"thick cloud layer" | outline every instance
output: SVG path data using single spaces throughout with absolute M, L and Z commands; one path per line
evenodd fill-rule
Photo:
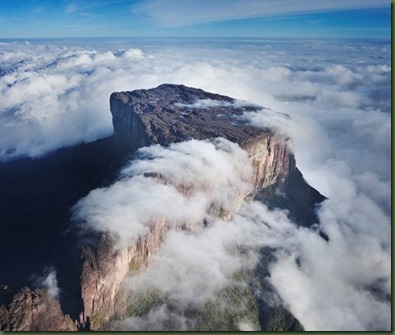
M 108 99 L 111 92 L 153 87 L 165 82 L 179 83 L 230 96 L 270 108 L 245 116 L 258 126 L 271 125 L 291 136 L 298 165 L 308 182 L 328 198 L 319 211 L 322 228 L 330 238 L 327 243 L 314 232 L 295 228 L 282 213 L 270 213 L 260 204 L 249 204 L 234 221 L 226 223 L 226 229 L 238 228 L 239 220 L 247 220 L 245 231 L 235 233 L 247 244 L 243 234 L 268 226 L 253 224 L 276 214 L 282 217 L 266 232 L 255 233 L 266 243 L 281 246 L 271 270 L 272 282 L 287 306 L 308 330 L 331 330 L 390 329 L 390 213 L 391 209 L 390 138 L 391 131 L 390 114 L 390 41 L 333 41 L 241 40 L 198 40 L 194 42 L 168 39 L 164 41 L 81 41 L 78 46 L 69 41 L 30 44 L 4 43 L 0 45 L 0 149 L 2 160 L 19 155 L 39 156 L 62 146 L 96 139 L 110 134 L 112 130 Z M 98 217 L 106 212 L 94 212 L 105 204 L 103 196 L 115 204 L 158 187 L 171 189 L 169 185 L 151 185 L 133 164 L 130 170 L 125 170 L 126 176 L 111 188 L 93 191 L 86 201 L 85 214 L 99 230 L 107 227 Z M 179 241 L 172 246 L 166 244 L 157 256 L 164 264 L 169 255 L 179 255 L 179 264 L 184 264 L 176 245 L 192 248 L 198 254 L 206 250 L 198 245 L 205 240 L 200 235 L 184 237 L 180 231 L 169 234 L 169 241 Z M 218 287 L 227 282 L 226 277 L 235 269 L 226 267 L 229 250 L 221 246 L 234 243 L 225 236 L 217 243 L 218 251 L 210 250 L 218 267 Z M 226 232 L 215 234 L 225 223 L 220 222 L 201 234 L 213 233 L 213 240 Z M 125 203 L 124 209 L 118 206 L 119 228 L 123 229 L 124 211 L 130 211 Z M 269 242 L 261 236 L 271 236 L 279 230 Z M 132 231 L 130 237 L 145 230 L 143 225 L 140 231 Z M 163 285 L 167 292 L 173 292 L 171 286 Z M 158 310 L 159 315 L 166 315 L 166 310 Z M 147 150 L 150 156 L 154 152 L 157 148 Z M 130 184 L 136 189 L 128 194 Z M 188 238 L 194 241 L 185 246 Z M 174 166 L 169 166 L 168 175 Z
M 84 227 L 112 233 L 119 238 L 122 245 L 135 242 L 139 236 L 148 232 L 149 226 L 160 220 L 164 220 L 171 226 L 191 225 L 192 229 L 204 220 L 210 223 L 212 212 L 220 211 L 224 213 L 232 212 L 240 206 L 243 196 L 251 191 L 252 170 L 246 153 L 235 144 L 224 139 L 219 138 L 212 141 L 199 141 L 195 140 L 173 144 L 168 148 L 164 148 L 158 145 L 140 149 L 139 153 L 140 159 L 135 160 L 122 170 L 120 180 L 107 188 L 93 190 L 88 196 L 80 200 L 74 207 L 74 216 L 76 220 L 83 220 Z
M 319 212 L 322 227 L 330 241 L 323 239 L 315 229 L 297 228 L 281 210 L 270 211 L 262 204 L 255 202 L 242 204 L 241 210 L 228 222 L 209 214 L 212 202 L 227 210 L 235 209 L 235 200 L 252 189 L 246 182 L 250 177 L 249 163 L 245 153 L 233 143 L 219 139 L 213 142 L 192 141 L 175 144 L 167 148 L 157 146 L 141 149 L 139 159 L 123 170 L 119 181 L 108 188 L 93 191 L 75 207 L 78 218 L 87 220 L 88 227 L 101 231 L 109 231 L 120 236 L 122 245 L 133 242 L 140 234 L 146 233 L 148 226 L 161 219 L 180 226 L 188 222 L 194 231 L 171 230 L 166 236 L 164 244 L 149 268 L 129 280 L 128 286 L 131 292 L 158 292 L 165 297 L 163 303 L 149 310 L 148 314 L 116 322 L 113 329 L 152 330 L 194 329 L 194 320 L 184 314 L 190 308 L 203 309 L 207 302 L 215 300 L 221 290 L 234 283 L 233 275 L 242 269 L 252 269 L 259 259 L 259 250 L 263 247 L 275 248 L 277 261 L 270 266 L 271 282 L 293 314 L 310 330 L 367 330 L 390 329 L 390 232 L 389 217 L 371 200 L 356 190 L 346 179 L 327 174 L 333 178 L 341 178 L 342 193 L 334 199 L 325 201 Z M 202 220 L 210 221 L 210 226 L 203 229 Z M 168 304 L 177 305 L 177 310 L 166 308 Z M 238 253 L 239 247 L 248 252 Z
M 355 133 L 361 128 L 374 134 L 376 130 L 388 131 L 377 112 L 390 112 L 390 84 L 389 43 L 352 43 L 319 41 L 279 42 L 271 40 L 197 40 L 193 47 L 185 46 L 185 41 L 171 40 L 160 42 L 154 40 L 145 42 L 139 41 L 129 41 L 80 42 L 81 46 L 74 46 L 68 41 L 41 44 L 7 43 L 0 44 L 0 66 L 1 70 L 0 87 L 0 124 L 2 134 L 0 148 L 3 157 L 25 154 L 36 156 L 57 148 L 83 141 L 90 141 L 111 134 L 112 128 L 108 100 L 111 93 L 115 91 L 154 87 L 164 82 L 181 83 L 247 100 L 283 112 L 297 110 L 317 117 L 324 116 L 326 124 L 346 118 L 354 120 Z M 375 121 L 361 120 L 352 115 L 362 109 L 371 114 Z
M 332 221 L 326 225 L 330 241 L 325 241 L 316 231 L 297 227 L 280 211 L 270 211 L 262 204 L 254 202 L 244 205 L 239 213 L 230 221 L 217 220 L 211 227 L 189 234 L 182 231 L 170 231 L 160 252 L 154 256 L 152 265 L 147 270 L 129 279 L 128 286 L 132 293 L 141 292 L 146 294 L 156 292 L 165 299 L 142 316 L 129 318 L 116 322 L 112 328 L 116 330 L 189 330 L 194 328 L 194 320 L 185 312 L 189 309 L 204 309 L 205 303 L 216 300 L 221 289 L 235 284 L 233 275 L 242 269 L 252 269 L 259 259 L 258 250 L 262 247 L 276 248 L 276 261 L 270 266 L 271 282 L 278 290 L 284 302 L 308 330 L 368 330 L 389 329 L 391 324 L 389 299 L 390 289 L 390 256 L 388 250 L 377 244 L 377 239 L 368 234 L 356 236 Z M 249 251 L 247 255 L 236 252 L 240 246 Z M 169 305 L 178 307 L 168 309 Z M 139 296 L 132 295 L 131 300 Z
M 127 49 L 115 55 L 110 51 L 102 52 L 77 48 L 71 48 L 37 45 L 32 46 L 12 45 L 6 44 L 3 48 L 7 49 L 0 53 L 1 74 L 0 85 L 1 98 L 0 107 L 0 130 L 2 134 L 0 142 L 0 154 L 3 159 L 20 155 L 39 156 L 58 148 L 75 144 L 81 142 L 88 142 L 110 135 L 112 131 L 111 116 L 109 112 L 109 95 L 115 90 L 129 89 L 128 82 L 134 82 L 134 74 L 128 75 L 128 69 L 133 62 L 137 62 L 145 57 L 140 49 Z

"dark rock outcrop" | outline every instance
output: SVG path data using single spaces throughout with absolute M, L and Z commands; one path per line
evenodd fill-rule
M 5 331 L 45 331 L 49 330 L 56 331 L 70 331 L 77 330 L 77 328 L 69 316 L 62 313 L 60 306 L 59 301 L 53 298 L 46 289 L 37 289 L 33 291 L 26 287 L 13 296 L 12 300 L 8 306 L 4 305 L 0 305 L 0 330 Z

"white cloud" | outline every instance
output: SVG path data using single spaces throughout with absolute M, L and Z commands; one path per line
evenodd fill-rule
M 114 0 L 110 1 L 103 1 L 87 2 L 79 1 L 79 3 L 73 2 L 66 4 L 65 9 L 65 13 L 70 14 L 77 12 L 94 9 L 100 7 L 104 7 L 113 5 L 119 3 L 125 2 L 125 0 Z M 81 13 L 84 14 L 86 13 Z
M 282 81 L 283 87 L 276 87 L 277 97 L 276 109 L 291 115 L 291 119 L 268 118 L 267 112 L 246 114 L 251 121 L 259 126 L 265 126 L 269 123 L 292 136 L 298 165 L 309 182 L 329 198 L 323 205 L 319 213 L 322 228 L 329 236 L 329 244 L 308 233 L 299 231 L 295 236 L 299 246 L 290 253 L 279 254 L 279 260 L 271 268 L 271 281 L 293 313 L 308 330 L 369 330 L 390 328 L 390 302 L 381 296 L 390 295 L 390 254 L 390 207 L 390 130 L 389 77 L 388 68 L 383 65 L 354 66 L 337 58 L 337 65 L 333 64 L 314 71 L 307 69 L 293 71 L 286 81 Z M 369 74 L 373 70 L 379 78 Z M 303 266 L 297 266 L 296 258 Z M 374 295 L 372 288 L 380 293 Z M 375 87 L 377 82 L 380 88 Z
M 189 108 L 190 109 L 206 109 L 220 107 L 237 108 L 254 109 L 252 110 L 259 109 L 266 109 L 260 106 L 256 105 L 255 105 L 246 101 L 239 100 L 227 101 L 221 101 L 209 99 L 198 99 L 191 104 L 177 103 L 174 105 L 178 107 L 185 108 L 187 112 Z
M 271 268 L 271 283 L 277 288 L 280 295 L 289 305 L 292 313 L 310 330 L 358 330 L 389 329 L 391 324 L 390 317 L 390 301 L 379 296 L 389 295 L 391 291 L 390 277 L 390 251 L 389 218 L 382 215 L 367 198 L 357 199 L 358 204 L 338 201 L 329 201 L 325 203 L 321 211 L 320 216 L 324 230 L 329 236 L 329 243 L 310 232 L 299 230 L 295 237 L 295 242 L 298 246 L 291 255 L 284 253 L 279 255 L 278 260 Z M 372 227 L 372 220 L 379 223 L 377 227 Z M 372 292 L 373 288 L 379 292 L 377 297 Z M 300 266 L 294 261 L 299 258 Z M 357 207 L 359 212 L 354 212 Z M 289 284 L 292 277 L 292 285 Z M 365 211 L 360 210 L 365 207 Z
M 282 247 L 296 227 L 286 219 L 286 214 L 280 211 L 271 212 L 263 205 L 256 203 L 248 204 L 244 204 L 240 213 L 236 214 L 233 219 L 226 221 L 215 219 L 212 225 L 204 228 L 200 227 L 192 233 L 179 230 L 172 230 L 167 234 L 162 247 L 159 252 L 155 254 L 148 269 L 128 279 L 124 284 L 123 289 L 133 293 L 159 292 L 165 299 L 162 304 L 151 309 L 145 314 L 139 317 L 130 317 L 112 324 L 112 330 L 188 330 L 195 329 L 195 319 L 193 314 L 188 316 L 187 310 L 204 310 L 206 303 L 216 300 L 220 291 L 230 285 L 248 285 L 232 276 L 242 269 L 251 270 L 259 260 L 258 251 L 263 246 Z M 249 320 L 244 318 L 239 326 L 240 330 L 258 327 Z M 155 318 L 162 320 L 154 325 Z M 242 246 L 244 251 L 240 253 L 238 248 Z M 240 306 L 226 306 L 230 308 L 240 308 Z M 176 307 L 168 309 L 167 304 Z M 219 301 L 219 305 L 224 304 L 224 301 Z M 136 296 L 132 295 L 131 300 Z
M 223 48 L 207 49 L 203 41 L 201 49 L 171 48 L 147 44 L 148 53 L 124 42 L 111 46 L 113 50 L 94 45 L 89 49 L 78 47 L 67 47 L 52 45 L 32 45 L 6 44 L 1 46 L 0 60 L 4 73 L 0 80 L 0 125 L 3 135 L 0 142 L 1 155 L 27 155 L 36 156 L 66 145 L 89 141 L 109 135 L 112 131 L 108 100 L 110 94 L 115 91 L 154 87 L 164 82 L 181 83 L 232 96 L 239 99 L 248 100 L 281 112 L 306 109 L 302 114 L 311 114 L 320 109 L 319 116 L 331 117 L 335 120 L 358 108 L 362 111 L 372 110 L 372 119 L 378 116 L 378 109 L 386 113 L 390 109 L 389 86 L 389 67 L 385 61 L 372 60 L 365 67 L 352 62 L 363 50 L 368 56 L 377 53 L 388 53 L 379 46 L 355 45 L 346 64 L 340 64 L 342 68 L 354 74 L 347 83 L 340 83 L 338 77 L 345 76 L 333 69 L 340 69 L 332 64 L 317 72 L 312 65 L 298 71 L 298 67 L 307 67 L 300 50 L 292 46 L 263 43 L 272 47 L 271 52 L 264 56 L 260 55 L 260 44 L 244 52 L 244 43 L 230 51 L 225 43 Z M 313 49 L 311 59 L 315 59 L 321 52 L 326 52 L 328 60 L 311 64 L 331 63 L 339 64 L 337 54 L 344 45 L 333 43 L 322 45 L 310 41 L 300 47 Z M 381 121 L 374 125 L 388 131 L 388 123 Z M 294 56 L 291 67 L 286 51 L 288 47 Z M 359 124 L 364 113 L 359 113 L 359 117 L 348 115 Z M 372 84 L 372 76 L 380 76 L 380 82 Z M 375 128 L 362 127 L 366 130 Z
M 34 276 L 33 281 L 34 279 L 34 285 L 39 288 L 43 288 L 47 289 L 48 293 L 54 298 L 57 299 L 59 298 L 60 290 L 58 286 L 58 281 L 56 275 L 56 270 L 55 270 L 51 267 L 44 269 L 42 275 L 40 275 Z
M 135 276 L 130 278 L 127 285 L 134 292 L 160 291 L 166 299 L 159 309 L 162 314 L 166 301 L 178 307 L 166 316 L 168 323 L 175 318 L 182 321 L 182 328 L 178 328 L 174 323 L 172 328 L 166 328 L 159 324 L 156 329 L 192 329 L 194 322 L 182 313 L 189 308 L 203 308 L 204 303 L 216 298 L 216 294 L 223 288 L 232 284 L 231 275 L 242 268 L 252 268 L 258 260 L 258 250 L 262 247 L 276 248 L 276 261 L 270 265 L 270 281 L 292 312 L 308 330 L 366 330 L 389 329 L 391 324 L 390 302 L 383 295 L 389 295 L 391 291 L 390 279 L 389 226 L 382 231 L 381 240 L 387 235 L 387 245 L 380 245 L 379 232 L 357 230 L 355 223 L 357 219 L 351 212 L 343 212 L 339 219 L 340 210 L 330 203 L 325 204 L 321 214 L 323 226 L 329 237 L 329 243 L 320 237 L 316 231 L 297 227 L 280 211 L 270 211 L 261 204 L 255 202 L 244 205 L 239 213 L 231 220 L 226 222 L 218 220 L 209 228 L 197 230 L 194 234 L 188 234 L 182 231 L 172 231 L 168 234 L 160 251 L 155 255 L 149 268 Z M 128 318 L 113 325 L 115 330 L 151 330 L 153 317 L 159 311 L 154 308 L 148 314 L 138 318 Z M 243 246 L 250 251 L 248 258 L 237 253 L 237 246 Z M 369 223 L 372 210 L 368 205 L 366 211 L 369 215 L 360 224 L 366 227 Z M 388 218 L 381 221 L 388 223 Z
M 252 171 L 246 153 L 235 144 L 221 138 L 211 141 L 191 141 L 173 144 L 168 148 L 163 148 L 158 145 L 140 149 L 141 158 L 131 162 L 129 166 L 122 170 L 120 180 L 108 188 L 97 189 L 90 192 L 88 196 L 80 200 L 74 207 L 74 215 L 76 220 L 84 220 L 84 226 L 101 231 L 109 231 L 119 238 L 122 245 L 133 242 L 141 235 L 145 234 L 151 225 L 160 220 L 165 220 L 170 226 L 193 225 L 202 224 L 204 219 L 210 221 L 212 205 L 219 210 L 232 211 L 240 205 L 241 197 L 251 191 Z M 151 178 L 151 174 L 159 174 L 161 178 Z
M 74 3 L 69 3 L 71 4 L 67 4 L 65 10 L 66 13 L 72 13 L 76 11 L 77 9 L 77 5 Z
M 119 51 L 119 55 L 115 56 L 111 51 L 99 52 L 93 50 L 73 49 L 69 50 L 63 47 L 39 46 L 33 46 L 23 53 L 17 52 L 17 57 L 14 61 L 9 59 L 8 53 L 0 54 L 0 60 L 5 64 L 6 72 L 0 79 L 0 92 L 2 98 L 0 104 L 0 126 L 3 136 L 0 142 L 0 152 L 3 158 L 25 155 L 32 156 L 39 156 L 57 148 L 71 145 L 81 142 L 88 142 L 112 134 L 111 115 L 109 111 L 109 96 L 117 86 L 119 90 L 128 88 L 127 82 L 133 82 L 134 74 L 127 74 L 127 69 L 135 59 L 144 59 L 145 55 L 141 50 L 133 48 Z M 37 58 L 36 53 L 46 53 L 42 58 Z M 117 71 L 122 77 L 117 77 Z

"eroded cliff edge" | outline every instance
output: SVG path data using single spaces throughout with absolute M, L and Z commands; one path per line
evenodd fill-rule
M 165 84 L 154 89 L 115 93 L 111 94 L 110 103 L 116 141 L 125 151 L 132 152 L 141 147 L 156 144 L 164 146 L 191 139 L 209 139 L 221 137 L 236 143 L 247 152 L 254 170 L 252 182 L 255 190 L 251 193 L 238 195 L 240 199 L 253 198 L 272 206 L 288 209 L 290 217 L 300 225 L 309 226 L 317 222 L 313 207 L 325 198 L 306 183 L 296 165 L 294 156 L 289 147 L 288 139 L 267 129 L 259 129 L 250 125 L 241 117 L 243 113 L 256 111 L 259 107 L 245 103 L 241 103 L 229 97 L 205 92 L 201 90 L 180 85 Z M 81 316 L 81 324 L 89 323 L 92 329 L 98 329 L 111 318 L 122 316 L 124 305 L 119 293 L 122 281 L 129 272 L 140 270 L 149 263 L 150 256 L 159 248 L 164 235 L 171 225 L 161 220 L 152 223 L 148 233 L 140 237 L 137 243 L 121 250 L 115 250 L 112 246 L 111 235 L 102 233 L 94 244 L 84 244 L 82 253 L 83 263 L 81 283 L 84 310 Z M 303 327 L 287 310 L 281 307 L 268 305 L 265 301 L 258 301 L 262 330 L 299 330 Z M 266 272 L 261 270 L 260 289 L 268 291 L 272 289 L 265 279 Z M 263 260 L 268 251 L 262 250 Z M 219 208 L 218 215 L 225 215 Z

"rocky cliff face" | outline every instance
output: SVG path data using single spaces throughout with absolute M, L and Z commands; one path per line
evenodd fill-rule
M 163 235 L 166 229 L 166 225 L 165 221 L 157 221 L 151 226 L 149 231 L 146 235 L 139 238 L 136 244 L 120 249 L 113 249 L 114 244 L 111 236 L 105 233 L 101 234 L 99 242 L 93 246 L 84 245 L 82 253 L 83 265 L 81 283 L 84 311 L 81 316 L 80 323 L 85 326 L 88 322 L 91 329 L 97 329 L 112 316 L 118 314 L 117 303 L 123 303 L 116 301 L 117 295 L 121 282 L 127 274 L 138 270 L 147 265 L 151 254 L 155 252 L 163 239 Z
M 240 199 L 252 196 L 268 203 L 279 190 L 285 200 L 302 190 L 308 193 L 311 188 L 306 184 L 295 164 L 295 159 L 289 148 L 286 138 L 267 129 L 258 129 L 244 122 L 240 117 L 245 112 L 254 111 L 259 107 L 235 101 L 231 98 L 180 85 L 162 85 L 155 89 L 115 93 L 111 95 L 110 103 L 116 140 L 121 147 L 133 151 L 143 146 L 158 144 L 165 146 L 190 139 L 204 139 L 222 137 L 239 144 L 248 154 L 254 170 L 252 182 L 255 188 L 253 194 L 239 194 Z M 110 236 L 103 234 L 97 245 L 83 247 L 82 293 L 84 308 L 83 322 L 90 321 L 92 329 L 99 329 L 102 324 L 118 313 L 123 313 L 116 308 L 120 303 L 117 299 L 117 293 L 126 274 L 133 270 L 137 270 L 148 264 L 150 256 L 159 246 L 168 227 L 165 222 L 153 222 L 149 233 L 141 237 L 137 243 L 122 250 L 113 250 Z M 316 190 L 304 210 L 311 214 L 307 221 L 300 222 L 305 225 L 311 225 L 315 220 L 312 207 L 316 202 L 322 201 L 323 197 Z M 280 310 L 275 313 L 287 316 L 289 327 L 282 325 L 285 329 L 303 329 L 288 311 Z M 290 212 L 298 212 L 301 206 L 287 207 L 288 203 L 277 201 L 276 205 L 290 208 Z M 273 330 L 273 326 L 268 326 L 266 330 Z M 297 177 L 296 181 L 290 180 Z
M 296 166 L 295 158 L 288 144 L 289 139 L 281 135 L 274 133 L 269 129 L 259 129 L 246 123 L 241 117 L 243 113 L 256 111 L 262 107 L 238 101 L 226 96 L 206 92 L 202 90 L 181 85 L 174 85 L 164 84 L 154 89 L 112 93 L 110 100 L 115 136 L 120 146 L 134 150 L 146 145 L 157 144 L 165 145 L 190 139 L 202 139 L 222 137 L 238 144 L 247 151 L 254 169 L 255 177 L 256 198 L 272 206 L 289 209 L 289 216 L 302 226 L 310 226 L 318 220 L 312 208 L 326 198 L 309 186 Z

